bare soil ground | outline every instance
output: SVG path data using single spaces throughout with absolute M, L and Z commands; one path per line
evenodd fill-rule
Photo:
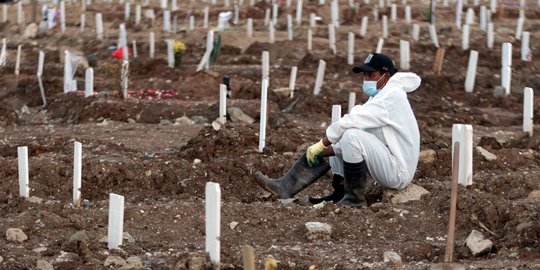
M 331 105 L 340 103 L 345 112 L 349 93 L 356 90 L 359 104 L 367 100 L 361 91 L 361 80 L 346 63 L 347 31 L 358 32 L 361 15 L 369 15 L 371 25 L 365 38 L 356 37 L 356 63 L 375 47 L 380 33 L 380 22 L 373 26 L 372 7 L 360 3 L 360 12 L 353 13 L 341 3 L 342 25 L 338 31 L 338 55 L 331 54 L 326 40 L 330 9 L 311 2 L 304 3 L 304 17 L 315 11 L 323 20 L 314 31 L 314 51 L 306 51 L 307 19 L 295 31 L 295 41 L 286 41 L 286 14 L 295 10 L 281 7 L 276 44 L 268 43 L 266 28 L 263 24 L 266 3 L 241 8 L 240 24 L 221 34 L 223 45 L 220 58 L 210 72 L 195 72 L 204 51 L 206 30 L 202 29 L 203 3 L 180 4 L 173 16 L 179 16 L 179 34 L 162 33 L 161 11 L 155 2 L 156 24 L 143 17 L 142 25 L 135 25 L 133 13 L 127 25 L 129 40 L 137 39 L 139 57 L 131 60 L 129 88 L 133 96 L 125 100 L 116 95 L 118 82 L 108 47 L 116 43 L 119 24 L 123 21 L 123 5 L 99 3 L 87 7 L 87 31 L 78 32 L 79 6 L 67 4 L 67 32 L 62 34 L 57 28 L 32 40 L 22 36 L 24 28 L 16 25 L 15 5 L 10 6 L 10 22 L 0 24 L 0 36 L 8 39 L 8 63 L 0 71 L 0 231 L 3 235 L 8 228 L 21 228 L 29 237 L 24 243 L 8 242 L 4 236 L 0 237 L 0 269 L 35 269 L 37 259 L 48 260 L 57 269 L 105 269 L 104 262 L 110 254 L 140 257 L 145 269 L 212 269 L 204 253 L 204 188 L 207 181 L 220 183 L 222 191 L 222 269 L 242 269 L 242 246 L 248 244 L 255 248 L 258 268 L 262 268 L 267 255 L 278 259 L 278 269 L 306 269 L 313 264 L 323 269 L 399 268 L 408 269 L 427 269 L 444 259 L 450 200 L 451 126 L 455 123 L 473 124 L 474 128 L 474 146 L 481 146 L 497 156 L 492 162 L 474 150 L 474 185 L 459 189 L 455 261 L 473 269 L 540 269 L 540 199 L 532 192 L 540 190 L 540 143 L 537 128 L 531 138 L 521 131 L 523 86 L 540 89 L 539 60 L 540 8 L 530 1 L 524 30 L 531 31 L 532 62 L 520 61 L 520 42 L 513 37 L 517 15 L 516 9 L 506 9 L 504 19 L 492 16 L 497 30 L 495 47 L 487 50 L 484 32 L 472 25 L 471 47 L 480 53 L 474 93 L 465 93 L 463 88 L 469 52 L 461 49 L 461 32 L 453 26 L 454 8 L 439 7 L 437 27 L 441 44 L 447 50 L 442 74 L 433 74 L 432 65 L 436 50 L 430 41 L 424 16 L 425 5 L 412 4 L 414 21 L 422 26 L 420 42 L 413 42 L 410 33 L 412 26 L 402 21 L 390 24 L 390 38 L 385 41 L 383 52 L 399 60 L 399 39 L 411 40 L 412 68 L 423 80 L 421 88 L 408 95 L 421 129 L 421 148 L 436 150 L 435 160 L 420 160 L 414 182 L 431 192 L 418 201 L 395 205 L 386 198 L 381 187 L 372 183 L 368 196 L 370 207 L 366 209 L 351 209 L 329 204 L 318 210 L 307 203 L 307 197 L 331 191 L 330 174 L 296 196 L 298 200 L 287 205 L 275 200 L 252 182 L 257 169 L 273 177 L 281 176 L 307 147 L 321 138 L 330 121 Z M 271 58 L 270 89 L 288 86 L 290 66 L 298 65 L 297 89 L 293 98 L 270 90 L 266 146 L 263 154 L 258 153 L 260 98 L 260 58 L 263 50 L 269 50 Z M 96 95 L 85 99 L 81 92 L 62 94 L 63 49 L 80 52 L 94 68 Z M 109 251 L 106 242 L 109 192 L 126 196 L 124 229 L 133 237 L 125 240 L 121 250 Z M 219 84 L 225 74 L 231 77 L 232 95 L 227 107 L 237 107 L 257 120 L 252 124 L 228 122 L 217 131 L 210 123 L 218 117 Z M 513 42 L 512 91 L 510 96 L 494 97 L 493 90 L 499 83 L 501 42 Z M 43 199 L 39 204 L 18 198 L 17 146 L 29 146 L 30 195 Z M 77 208 L 71 202 L 74 140 L 83 143 L 82 208 Z M 475 258 L 463 243 L 473 228 L 494 242 L 492 251 Z M 183 40 L 188 48 L 179 68 L 167 68 L 165 38 Z M 306 237 L 305 223 L 312 220 L 332 224 L 333 231 L 329 241 L 310 242 Z M 43 76 L 48 105 L 43 107 L 35 74 L 39 49 L 46 53 L 46 64 Z M 327 62 L 325 79 L 321 94 L 313 97 L 312 92 L 319 58 Z M 95 12 L 103 12 L 107 39 L 100 41 L 95 38 L 93 19 Z M 396 251 L 404 261 L 401 266 L 383 262 L 383 252 Z M 17 44 L 23 44 L 21 75 L 13 75 Z M 156 32 L 156 59 L 148 56 L 148 32 Z M 254 18 L 255 38 L 245 38 L 244 26 L 246 17 Z M 185 31 L 187 14 L 194 14 L 198 28 L 192 32 Z M 70 243 L 69 236 L 84 230 L 91 240 Z M 226 7 L 215 6 L 210 9 L 211 21 Z M 80 82 L 84 82 L 84 69 L 79 68 L 75 77 Z M 380 9 L 380 15 L 391 13 L 389 7 Z M 155 90 L 173 94 L 166 97 L 156 94 Z M 540 117 L 539 109 L 535 109 L 535 120 Z M 402 7 L 397 16 L 404 17 Z

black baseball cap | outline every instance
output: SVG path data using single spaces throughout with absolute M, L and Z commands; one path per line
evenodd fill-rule
M 353 73 L 372 72 L 377 71 L 390 73 L 390 75 L 394 75 L 397 71 L 392 60 L 387 56 L 382 54 L 376 53 L 372 53 L 367 56 L 363 64 L 358 66 L 353 67 Z

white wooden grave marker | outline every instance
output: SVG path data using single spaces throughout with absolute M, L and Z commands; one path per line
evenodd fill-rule
M 391 4 L 391 21 L 392 23 L 396 23 L 397 21 L 397 5 L 395 4 Z
M 300 26 L 302 21 L 302 14 L 303 0 L 297 0 L 296 17 L 296 22 L 297 26 Z
M 203 24 L 203 28 L 208 29 L 209 13 L 209 7 L 207 7 L 209 6 L 205 7 L 204 11 Z
M 472 8 L 468 8 L 466 13 L 466 17 L 465 24 L 470 25 L 474 24 L 475 23 L 474 16 L 475 18 L 474 10 Z
M 347 57 L 347 61 L 349 65 L 354 65 L 354 59 L 355 41 L 355 37 L 353 32 L 349 32 L 348 35 L 348 46 Z
M 83 32 L 85 31 L 85 27 L 86 19 L 85 13 L 81 13 L 80 16 L 80 31 Z
M 233 24 L 235 24 L 235 25 L 239 23 L 239 8 L 238 4 L 235 3 L 234 6 L 234 15 Z
M 510 94 L 511 86 L 511 77 L 512 55 L 512 44 L 508 42 L 506 42 L 502 44 L 502 55 L 501 64 L 502 68 L 501 73 L 501 85 L 504 87 L 506 95 Z
M 138 57 L 137 44 L 135 39 L 134 41 L 133 39 L 132 44 L 133 57 L 136 58 Z
M 103 27 L 102 14 L 100 13 L 96 13 L 95 17 L 96 21 L 96 31 L 97 39 L 102 40 L 103 38 Z
M 263 51 L 262 54 L 262 80 L 266 80 L 269 81 L 270 64 L 269 63 L 269 52 L 267 51 Z
M 309 22 L 310 22 L 309 24 L 310 28 L 312 28 L 316 26 L 317 17 L 316 17 L 315 13 L 310 13 Z
M 81 193 L 81 189 L 82 167 L 82 144 L 79 142 L 74 142 L 74 158 L 73 181 L 73 203 L 78 206 L 80 207 Z
M 476 70 L 477 69 L 478 53 L 476 50 L 471 50 L 470 53 L 468 65 L 466 78 L 465 83 L 465 90 L 468 94 L 469 93 L 473 92 L 475 82 Z
M 494 27 L 493 23 L 489 22 L 487 26 L 487 47 L 491 49 L 492 47 L 493 49 L 494 39 Z
M 464 26 L 463 24 L 462 35 L 462 48 L 463 50 L 467 50 L 469 47 L 469 26 L 470 25 L 466 24 Z
M 293 98 L 294 96 L 295 86 L 297 74 L 297 66 L 292 66 L 291 69 L 290 80 L 289 82 L 290 98 Z
M 287 28 L 288 40 L 291 41 L 293 40 L 293 24 L 292 15 L 288 14 L 287 17 Z
M 480 29 L 484 31 L 486 31 L 487 27 L 487 10 L 485 6 L 481 6 L 480 8 L 479 17 Z
M 155 36 L 154 32 L 150 32 L 149 35 L 149 56 L 150 58 L 154 58 L 155 52 Z
M 337 0 L 333 0 L 331 3 L 331 25 L 332 23 L 335 27 L 339 27 L 340 26 L 339 13 L 339 5 Z
M 252 38 L 253 36 L 253 19 L 248 17 L 246 26 L 247 30 L 246 28 L 247 33 L 247 37 Z
M 23 25 L 25 23 L 24 20 L 24 13 L 22 0 L 17 3 L 17 24 L 19 25 Z
M 356 101 L 356 94 L 355 92 L 351 92 L 349 93 L 348 106 L 348 113 L 351 113 L 352 110 L 356 104 L 355 105 Z
M 19 180 L 19 191 L 20 197 L 28 198 L 29 196 L 29 180 L 28 157 L 28 148 L 25 146 L 20 146 L 22 147 L 18 147 L 18 158 Z
M 323 60 L 319 60 L 319 63 L 316 78 L 314 89 L 314 95 L 318 95 L 320 93 L 323 82 L 324 77 L 325 73 L 326 62 Z
M 125 2 L 124 11 L 125 15 L 124 17 L 124 21 L 127 22 L 129 20 L 131 7 L 130 2 Z
M 94 89 L 94 74 L 93 69 L 92 67 L 88 67 L 85 72 L 85 97 L 88 97 L 93 95 Z
M 275 30 L 274 23 L 272 22 L 270 22 L 268 27 L 269 29 L 269 43 L 273 44 L 275 41 Z
M 412 33 L 412 37 L 414 41 L 418 41 L 420 36 L 420 26 L 417 24 L 413 24 Z
M 227 86 L 224 84 L 220 84 L 219 93 L 219 121 L 221 124 L 225 124 L 226 120 L 226 108 L 227 90 Z
M 329 40 L 329 47 L 332 51 L 334 55 L 337 53 L 336 41 L 335 32 L 335 27 L 333 24 L 329 24 L 328 26 Z
M 461 29 L 462 20 L 461 16 L 462 17 L 463 4 L 463 0 L 457 0 L 456 11 L 456 16 L 455 23 L 458 29 Z
M 436 30 L 435 25 L 431 24 L 429 26 L 429 31 L 431 40 L 435 47 L 439 48 L 439 45 L 438 38 Z
M 17 53 L 16 57 L 15 74 L 17 76 L 19 75 L 20 71 L 21 52 L 21 46 L 23 45 L 18 45 Z
M 124 99 L 126 99 L 128 95 L 127 90 L 129 82 L 129 77 L 128 79 L 129 73 L 129 62 L 128 60 L 124 60 L 122 61 L 121 72 L 121 81 L 122 91 Z
M 141 14 L 142 8 L 140 4 L 137 4 L 135 10 L 135 24 L 138 25 L 140 24 L 141 20 Z
M 533 133 L 533 125 L 534 107 L 533 109 L 534 103 L 534 94 L 532 88 L 526 87 L 524 89 L 523 114 L 523 131 L 529 133 L 530 138 L 531 137 Z
M 167 33 L 171 32 L 171 14 L 169 10 L 164 10 L 163 13 L 163 30 L 166 34 Z
M 108 249 L 116 249 L 122 244 L 123 236 L 124 208 L 124 197 L 110 192 L 109 203 L 108 231 Z
M 530 47 L 529 48 L 530 33 L 528 32 L 523 32 L 521 43 L 521 60 L 524 61 L 532 61 L 532 57 Z
M 308 34 L 307 39 L 307 50 L 310 51 L 312 50 L 312 30 L 310 29 L 308 29 L 307 36 Z
M 382 51 L 383 46 L 384 44 L 384 40 L 383 38 L 379 38 L 376 49 L 376 53 L 381 53 Z
M 215 266 L 219 267 L 220 259 L 220 241 L 221 235 L 220 231 L 221 219 L 221 192 L 219 184 L 211 182 L 207 182 L 205 190 L 205 233 L 206 237 L 205 242 L 205 251 L 209 253 L 210 259 Z
M 65 7 L 65 1 L 60 1 L 60 20 L 61 32 L 64 33 L 66 28 L 66 21 L 65 12 L 66 14 Z
M 409 70 L 410 68 L 410 48 L 409 43 L 408 41 L 400 40 L 400 66 L 401 70 Z
M 360 35 L 361 37 L 365 37 L 365 36 L 367 32 L 368 21 L 368 17 L 367 16 L 363 16 L 361 22 L 360 31 Z
M 47 104 L 42 80 L 43 69 L 44 63 L 44 55 L 43 51 L 40 51 L 39 53 L 38 64 L 38 68 L 37 72 L 38 82 L 40 88 L 40 92 L 42 99 L 43 104 L 44 106 Z
M 411 8 L 410 6 L 406 6 L 405 9 L 405 20 L 407 24 L 410 24 L 412 20 L 411 12 Z
M 6 4 L 3 4 L 2 7 L 2 14 L 3 14 L 2 18 L 2 22 L 5 23 L 8 21 L 8 7 L 10 7 Z
M 271 10 L 268 8 L 266 8 L 265 13 L 264 22 L 264 26 L 268 26 L 270 22 L 270 18 Z
M 341 105 L 332 105 L 331 123 L 335 123 L 336 122 L 341 118 Z
M 490 8 L 492 13 L 495 13 L 497 10 L 497 0 L 491 0 L 490 3 Z
M 263 78 L 261 86 L 262 87 L 261 96 L 261 110 L 260 121 L 259 142 L 259 149 L 258 149 L 260 153 L 264 153 L 263 152 L 265 145 L 266 130 L 267 114 L 267 98 L 268 80 L 264 79 Z
M 272 7 L 272 23 L 275 25 L 277 25 L 278 15 L 278 6 L 277 4 L 273 4 Z
M 389 38 L 388 37 L 388 19 L 386 15 L 383 15 L 382 20 L 382 37 L 385 39 Z
M 524 17 L 519 17 L 517 21 L 515 33 L 515 39 L 517 40 L 521 40 L 523 29 L 523 27 L 525 19 Z
M 458 180 L 459 184 L 465 186 L 472 185 L 473 157 L 473 129 L 471 125 L 454 124 L 452 128 L 452 146 L 455 142 L 459 142 L 459 171 Z M 453 156 L 453 149 L 452 151 L 452 158 Z
M 167 39 L 166 41 L 167 47 L 167 57 L 168 67 L 173 68 L 174 68 L 175 63 L 173 47 L 173 42 L 175 42 L 171 39 Z
M 67 49 L 64 53 L 65 57 L 64 58 L 64 93 L 66 93 L 70 92 L 72 87 L 73 73 L 72 66 L 71 55 Z

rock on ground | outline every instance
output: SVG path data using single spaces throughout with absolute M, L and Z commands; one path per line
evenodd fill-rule
M 383 253 L 384 261 L 385 262 L 391 262 L 395 264 L 401 264 L 402 262 L 400 255 L 398 254 L 394 251 L 387 251 Z
M 479 153 L 488 161 L 492 161 L 497 159 L 497 156 L 480 146 L 477 146 L 476 148 Z
M 41 259 L 37 261 L 36 269 L 39 270 L 54 270 L 54 268 L 52 264 L 47 261 Z
M 473 256 L 477 256 L 490 251 L 492 248 L 493 244 L 491 240 L 485 238 L 483 234 L 477 230 L 473 230 L 469 236 L 467 237 L 466 242 L 467 247 L 469 248 Z
M 254 123 L 255 120 L 250 116 L 245 113 L 239 108 L 233 107 L 229 107 L 231 108 L 227 108 L 227 113 L 228 113 L 230 117 L 232 122 L 240 122 L 250 124 Z
M 111 255 L 107 257 L 104 263 L 104 266 L 107 267 L 111 266 L 116 267 L 122 267 L 126 265 L 126 261 L 120 257 L 115 255 Z
M 24 233 L 22 229 L 18 228 L 8 228 L 6 232 L 6 239 L 9 241 L 14 242 L 21 243 L 27 240 L 28 238 L 26 234 Z
M 420 200 L 422 196 L 430 192 L 420 186 L 411 183 L 408 186 L 401 190 L 392 190 L 388 189 L 384 190 L 383 197 L 388 200 L 393 204 L 400 204 L 411 201 L 416 201 Z
M 423 163 L 427 163 L 429 164 L 433 162 L 436 158 L 436 154 L 435 150 L 431 149 L 426 149 L 428 150 L 421 151 L 419 157 L 419 161 Z
M 324 240 L 330 240 L 331 232 L 332 228 L 331 225 L 325 223 L 317 222 L 307 222 L 305 224 L 307 231 L 307 235 L 306 233 L 307 238 L 311 241 Z

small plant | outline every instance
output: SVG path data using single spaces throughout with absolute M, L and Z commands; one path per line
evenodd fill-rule
M 175 60 L 175 65 L 176 67 L 180 66 L 182 59 L 183 54 L 187 47 L 186 46 L 183 42 L 179 41 L 175 41 L 173 45 L 173 48 Z

